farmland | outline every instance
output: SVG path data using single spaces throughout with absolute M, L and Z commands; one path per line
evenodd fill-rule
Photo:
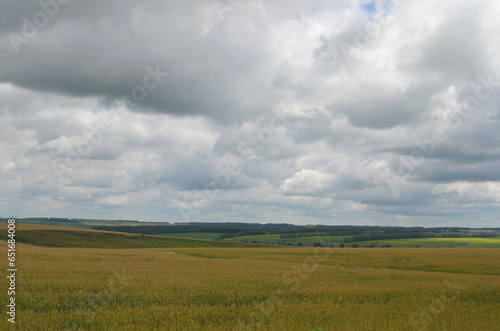
M 354 226 L 328 226 L 320 225 L 298 226 L 290 224 L 219 223 L 177 223 L 173 224 L 119 220 L 120 221 L 51 218 L 18 219 L 18 224 L 25 226 L 59 226 L 58 231 L 71 228 L 75 231 L 92 230 L 103 230 L 114 233 L 114 238 L 120 232 L 137 239 L 137 243 L 157 241 L 154 245 L 143 245 L 142 248 L 153 247 L 162 247 L 162 239 L 144 238 L 148 235 L 175 238 L 215 240 L 226 244 L 211 243 L 202 245 L 212 247 L 223 246 L 227 247 L 232 246 L 236 243 L 249 244 L 309 247 L 325 246 L 334 247 L 479 247 L 500 248 L 500 229 L 440 228 L 406 227 Z M 41 245 L 47 241 L 40 238 L 36 243 L 32 237 L 29 241 Z M 103 247 L 88 245 L 82 242 L 83 247 Z M 128 244 L 124 243 L 120 248 L 126 248 Z
M 18 242 L 50 247 L 68 247 L 91 248 L 111 248 L 115 249 L 132 248 L 184 247 L 238 247 L 259 246 L 245 243 L 227 242 L 221 242 L 209 240 L 199 240 L 187 238 L 169 238 L 158 236 L 141 235 L 99 231 L 88 229 L 76 229 L 72 227 L 65 227 L 40 224 L 18 224 L 18 230 L 16 236 Z M 7 225 L 2 222 L 0 229 L 5 230 Z
M 195 232 L 191 233 L 177 233 L 157 234 L 160 236 L 164 236 L 178 238 L 182 238 L 201 239 L 207 239 L 212 240 L 216 239 L 220 237 L 220 233 L 198 233 Z
M 387 247 L 492 247 L 500 248 L 500 236 L 493 238 L 416 238 L 394 239 L 369 241 L 353 242 L 344 245 L 347 247 L 357 246 L 364 247 L 379 247 L 391 245 Z M 318 242 L 324 242 L 337 247 L 343 244 L 343 240 L 344 236 L 319 236 L 285 239 L 281 239 L 279 234 L 272 234 L 268 235 L 242 236 L 225 240 L 230 241 L 248 243 L 262 243 L 278 245 L 305 246 L 312 246 Z
M 493 238 L 418 238 L 398 239 L 388 240 L 372 241 L 360 242 L 359 244 L 368 247 L 372 245 L 378 246 L 389 245 L 393 247 L 475 247 L 496 248 L 500 248 L 500 237 Z
M 141 248 L 135 236 L 91 230 L 80 230 L 87 235 L 85 241 L 100 240 L 108 241 L 107 248 L 45 247 L 22 243 L 18 245 L 18 328 L 26 330 L 100 330 L 104 329 L 135 330 L 312 330 L 315 326 L 327 330 L 442 330 L 496 330 L 500 322 L 500 248 L 398 248 L 260 247 L 249 244 L 245 247 L 212 247 L 177 245 Z M 70 246 L 75 237 L 62 238 L 64 230 L 54 226 L 50 231 L 43 225 L 19 225 L 20 234 L 25 233 L 43 233 L 47 242 L 54 241 Z M 232 244 L 218 241 L 190 240 L 191 245 L 204 242 L 220 245 Z M 12 330 L 4 317 L 0 322 L 0 330 Z M 124 241 L 133 247 L 137 249 L 123 249 Z M 110 233 L 125 237 L 101 237 Z M 67 228 L 66 235 L 73 233 L 75 229 Z M 6 301 L 6 293 L 2 292 L 2 302 Z M 7 282 L 4 278 L 1 284 L 5 289 Z
M 124 224 L 117 226 L 109 222 L 105 225 L 91 227 L 99 230 L 146 234 L 184 238 L 209 239 L 221 241 L 273 245 L 312 247 L 324 246 L 333 247 L 496 247 L 500 248 L 500 229 L 441 228 L 406 227 L 334 226 L 296 226 L 288 224 L 202 223 L 188 223 L 161 225 Z

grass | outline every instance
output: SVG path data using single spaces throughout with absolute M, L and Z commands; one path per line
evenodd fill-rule
M 344 236 L 319 237 L 317 236 L 308 237 L 292 238 L 287 238 L 281 239 L 279 234 L 270 234 L 264 235 L 243 236 L 226 239 L 226 241 L 245 242 L 251 242 L 277 245 L 277 244 L 297 246 L 300 242 L 304 246 L 309 246 L 311 247 L 317 242 L 329 240 L 329 242 L 337 246 L 343 242 Z
M 160 248 L 183 247 L 242 247 L 257 246 L 252 244 L 239 243 L 208 240 L 204 240 L 181 238 L 175 238 L 133 234 L 129 234 L 86 229 L 76 229 L 68 227 L 50 226 L 39 224 L 17 224 L 16 239 L 17 242 L 49 247 L 68 247 L 91 248 L 107 248 L 116 249 L 139 248 Z M 5 232 L 6 224 L 1 224 L 0 228 Z
M 362 247 L 374 246 L 375 247 L 380 247 L 384 245 L 390 245 L 393 247 L 413 247 L 417 246 L 422 247 L 473 247 L 496 248 L 500 248 L 500 237 L 492 238 L 427 238 L 405 239 L 399 239 L 381 240 L 344 243 L 347 248 L 353 245 L 358 245 Z M 304 246 L 312 247 L 316 242 L 324 242 L 339 247 L 343 242 L 344 236 L 318 237 L 307 237 L 280 239 L 280 234 L 265 235 L 244 236 L 227 239 L 226 241 L 245 242 L 280 244 L 284 245 L 289 244 L 296 246 L 300 243 Z
M 497 233 L 499 236 L 494 238 L 432 238 L 398 239 L 368 241 L 344 243 L 347 248 L 353 245 L 358 245 L 362 247 L 380 247 L 385 245 L 389 245 L 393 247 L 466 247 L 500 247 L 500 233 L 493 230 L 486 230 L 474 229 L 466 231 L 471 233 L 478 232 L 486 232 Z M 294 238 L 287 238 L 281 239 L 279 234 L 270 234 L 266 235 L 240 236 L 223 240 L 229 242 L 236 242 L 295 246 L 312 247 L 319 242 L 325 242 L 336 247 L 340 246 L 343 242 L 344 237 L 352 237 L 350 236 L 341 236 L 319 237 L 318 236 Z M 36 225 L 57 226 L 59 230 L 71 228 L 80 230 L 85 229 L 89 229 L 93 226 L 102 225 L 123 225 L 127 226 L 142 225 L 158 225 L 162 223 L 123 221 L 87 220 L 73 219 L 72 222 L 44 221 L 45 220 L 21 220 L 17 222 L 18 226 L 32 226 Z M 209 240 L 218 239 L 221 233 L 211 233 L 194 232 L 190 233 L 170 233 L 158 234 L 157 236 L 180 238 L 202 239 Z
M 199 248 L 135 249 L 51 248 L 19 244 L 18 249 L 17 327 L 26 330 L 271 330 L 311 330 L 315 327 L 330 330 L 497 330 L 500 321 L 500 249 L 426 249 L 404 248 L 386 249 L 270 248 Z M 0 323 L 1 330 L 15 330 L 3 317 Z M 6 291 L 1 291 L 1 302 L 7 302 Z M 7 288 L 7 279 L 3 276 L 0 286 Z
M 116 233 L 108 233 L 104 232 L 100 233 L 77 231 L 39 230 L 31 231 L 19 231 L 16 236 L 18 242 L 27 243 L 41 246 L 52 247 L 69 247 L 92 248 L 111 248 L 115 249 L 136 248 L 182 247 L 246 247 L 250 246 L 242 243 L 234 243 L 209 240 L 199 240 L 193 239 L 150 236 L 132 235 Z
M 65 227 L 76 228 L 80 228 L 89 229 L 93 226 L 79 222 L 68 222 L 48 221 L 33 221 L 29 220 L 31 221 L 16 221 L 16 224 L 29 224 L 31 225 L 35 224 L 39 225 L 56 226 Z
M 496 237 L 492 238 L 427 238 L 405 239 L 398 239 L 384 240 L 370 241 L 358 242 L 359 245 L 365 247 L 373 244 L 379 247 L 388 244 L 394 247 L 413 247 L 417 246 L 424 247 L 472 247 L 495 248 L 500 248 L 500 237 Z M 346 243 L 345 246 L 349 246 L 355 243 Z
M 174 233 L 158 234 L 158 237 L 159 236 L 173 237 L 182 238 L 203 239 L 210 240 L 218 239 L 220 237 L 220 233 L 203 233 L 199 232 L 199 233 L 194 232 L 192 233 Z

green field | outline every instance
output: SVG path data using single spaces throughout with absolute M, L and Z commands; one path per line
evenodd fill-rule
M 397 239 L 373 241 L 368 241 L 358 242 L 359 245 L 365 247 L 374 244 L 379 247 L 388 244 L 394 247 L 417 247 L 415 246 L 424 247 L 475 247 L 496 248 L 500 248 L 500 237 L 493 238 L 428 238 L 406 239 Z M 349 243 L 345 246 L 350 246 L 354 243 Z
M 287 245 L 300 246 L 299 243 L 302 243 L 302 246 L 308 246 L 312 247 L 316 242 L 322 242 L 320 241 L 331 243 L 337 246 L 343 242 L 344 236 L 340 236 L 320 237 L 316 236 L 310 237 L 290 238 L 280 239 L 280 234 L 269 234 L 267 235 L 261 235 L 247 236 L 235 237 L 227 239 L 225 241 L 249 242 L 269 244 L 278 245 L 276 244 Z
M 42 230 L 31 231 L 19 231 L 17 235 L 17 241 L 41 246 L 52 247 L 110 248 L 147 248 L 170 247 L 246 247 L 250 244 L 225 242 L 208 240 L 201 240 L 182 238 L 172 238 L 152 236 L 128 235 L 117 233 L 98 233 L 74 231 Z
M 50 226 L 42 224 L 17 224 L 16 239 L 17 242 L 48 247 L 68 247 L 91 248 L 116 248 L 120 249 L 129 248 L 153 248 L 186 247 L 256 247 L 260 245 L 232 242 L 228 242 L 209 240 L 204 240 L 185 238 L 176 238 L 133 234 L 129 234 L 83 229 L 78 229 L 67 227 Z M 5 231 L 6 224 L 2 224 L 2 230 Z
M 192 232 L 190 233 L 171 233 L 159 234 L 156 236 L 164 236 L 169 237 L 184 238 L 201 239 L 212 240 L 217 239 L 219 238 L 221 233 L 202 233 Z
M 17 224 L 31 224 L 44 225 L 55 226 L 68 227 L 75 228 L 90 229 L 93 225 L 86 224 L 82 222 L 71 222 L 43 221 L 16 221 Z
M 415 237 L 407 237 L 403 239 L 393 239 L 365 240 L 375 236 L 389 233 L 392 237 L 397 231 L 400 235 L 401 228 L 391 229 L 380 227 L 351 227 L 349 231 L 341 230 L 344 235 L 336 235 L 336 227 L 326 228 L 319 226 L 296 227 L 295 232 L 288 232 L 289 228 L 280 228 L 277 233 L 277 227 L 269 228 L 272 234 L 246 235 L 241 234 L 256 232 L 256 227 L 252 228 L 250 224 L 237 227 L 233 224 L 225 227 L 218 223 L 178 223 L 174 224 L 117 220 L 98 220 L 76 219 L 52 219 L 36 218 L 32 219 L 21 219 L 16 223 L 26 225 L 37 225 L 58 226 L 62 228 L 87 229 L 102 226 L 101 230 L 112 231 L 122 231 L 121 233 L 127 234 L 136 233 L 136 237 L 143 233 L 163 237 L 192 239 L 215 240 L 223 236 L 239 234 L 239 236 L 223 239 L 227 243 L 242 243 L 247 244 L 293 246 L 302 247 L 313 247 L 321 245 L 331 247 L 486 247 L 500 247 L 500 229 L 471 229 L 467 228 L 459 229 L 451 228 L 439 229 L 437 233 L 429 232 L 430 237 L 418 238 L 419 233 L 412 233 Z M 162 246 L 158 239 L 142 239 L 136 240 L 142 248 Z M 317 236 L 322 231 L 333 231 L 331 236 Z M 356 236 L 364 237 L 365 241 L 350 241 Z M 296 238 L 286 238 L 286 234 L 295 234 L 301 232 Z M 43 240 L 36 241 L 34 236 L 28 240 L 43 245 Z M 221 246 L 213 243 L 209 244 L 205 243 L 206 247 Z M 76 242 L 82 242 L 77 235 L 74 235 Z M 407 227 L 404 231 L 416 231 Z M 266 233 L 265 229 L 257 229 L 262 233 Z M 61 239 L 55 238 L 55 245 Z M 432 227 L 424 231 L 433 231 Z M 124 243 L 119 247 L 124 247 L 128 244 Z M 316 234 L 313 236 L 304 236 L 308 234 Z M 279 233 L 284 233 L 283 237 Z M 475 236 L 474 238 L 466 236 Z
M 114 226 L 127 225 L 127 226 L 150 225 L 157 225 L 163 223 L 145 222 L 130 221 L 108 220 L 100 220 L 78 219 L 73 219 L 69 221 L 59 221 L 39 219 L 20 219 L 15 221 L 18 224 L 34 224 L 54 226 L 58 226 L 89 229 L 94 226 L 98 226 L 102 225 L 107 226 L 113 225 Z
M 396 239 L 369 241 L 365 241 L 344 243 L 344 247 L 351 247 L 358 244 L 361 247 L 381 247 L 385 245 L 390 245 L 394 247 L 471 247 L 500 248 L 500 236 L 493 238 L 426 238 L 404 239 Z M 298 246 L 301 242 L 303 246 L 314 246 L 315 243 L 319 242 L 328 246 L 339 247 L 343 242 L 344 236 L 318 237 L 310 237 L 292 238 L 280 239 L 280 234 L 273 234 L 269 235 L 262 235 L 235 237 L 225 240 L 228 241 L 271 244 L 276 245 L 287 245 Z

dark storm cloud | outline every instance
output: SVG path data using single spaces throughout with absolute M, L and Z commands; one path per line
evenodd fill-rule
M 82 1 L 74 1 L 60 8 L 60 13 L 54 17 L 53 25 L 40 29 L 39 34 L 20 45 L 18 55 L 5 43 L 1 53 L 0 80 L 31 89 L 78 96 L 96 96 L 114 100 L 130 94 L 134 86 L 141 85 L 150 67 L 162 77 L 159 86 L 149 93 L 141 105 L 163 113 L 190 115 L 200 114 L 224 121 L 239 119 L 242 115 L 249 116 L 269 111 L 277 97 L 267 88 L 274 75 L 268 71 L 271 67 L 263 60 L 269 55 L 259 40 L 264 32 L 251 20 L 251 16 L 239 21 L 237 17 L 215 26 L 211 34 L 204 36 L 200 29 L 203 12 L 195 2 L 181 6 L 178 2 L 160 3 L 153 1 L 139 3 L 131 1 L 123 3 L 116 1 L 83 6 Z M 31 6 L 14 11 L 24 17 L 35 9 Z M 4 38 L 12 37 L 12 29 L 6 26 L 2 28 Z M 214 6 L 209 5 L 207 11 L 215 11 Z M 238 29 L 238 34 L 233 34 L 232 29 Z M 7 7 L 16 5 L 9 2 Z M 259 14 L 250 12 L 253 17 Z M 166 80 L 167 72 L 171 78 Z

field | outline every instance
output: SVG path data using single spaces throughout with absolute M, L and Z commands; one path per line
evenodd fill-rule
M 420 238 L 379 240 L 371 241 L 352 242 L 343 244 L 347 247 L 354 245 L 358 245 L 361 247 L 381 247 L 385 245 L 389 245 L 393 247 L 481 247 L 500 248 L 500 237 L 492 238 Z M 281 239 L 279 234 L 243 236 L 226 239 L 226 241 L 273 244 L 277 244 L 297 246 L 312 246 L 318 242 L 322 242 L 330 244 L 336 247 L 340 246 L 343 242 L 344 236 L 335 236 L 317 237 L 319 236 Z
M 179 238 L 183 238 L 202 239 L 207 239 L 211 240 L 219 238 L 220 234 L 221 233 L 199 233 L 195 232 L 193 233 L 174 233 L 162 234 L 158 234 L 159 236 L 163 236 Z
M 261 243 L 277 245 L 277 244 L 281 244 L 285 245 L 288 244 L 295 246 L 312 246 L 316 242 L 322 241 L 327 241 L 336 245 L 337 246 L 343 242 L 343 236 L 338 236 L 320 237 L 316 236 L 295 238 L 280 239 L 280 234 L 269 234 L 267 235 L 262 235 L 246 236 L 234 237 L 226 240 L 226 241 L 245 242 Z
M 167 238 L 167 237 L 120 233 L 100 231 L 88 229 L 76 229 L 72 227 L 65 227 L 40 224 L 18 224 L 16 238 L 18 242 L 50 247 L 69 247 L 92 248 L 115 248 L 113 249 L 133 248 L 183 247 L 256 247 L 260 245 L 231 242 L 226 242 L 207 240 L 201 240 L 185 238 Z M 0 225 L 0 230 L 5 231 L 6 227 L 5 223 Z
M 17 248 L 19 276 L 17 280 L 17 329 L 27 330 L 311 330 L 316 327 L 326 330 L 497 330 L 500 323 L 500 249 L 490 248 L 343 248 L 255 247 L 172 247 L 129 249 L 102 248 L 48 247 L 20 244 Z M 86 241 L 93 239 L 108 240 L 107 246 L 121 246 L 124 240 L 133 246 L 140 239 L 109 237 L 100 237 L 106 233 L 88 230 Z M 47 234 L 46 241 L 61 240 L 63 230 L 50 232 L 42 225 L 31 225 L 22 232 Z M 0 330 L 13 330 L 4 316 L 0 321 Z M 2 277 L 1 288 L 8 288 L 6 278 Z M 7 302 L 6 291 L 1 291 L 2 302 Z M 224 243 L 213 241 L 192 240 L 191 244 L 198 242 Z M 68 241 L 58 241 L 68 244 L 76 239 L 70 236 Z M 6 243 L 2 239 L 1 244 L 5 249 Z
M 227 247 L 234 243 L 307 247 L 327 246 L 332 247 L 479 247 L 500 248 L 500 228 L 452 228 L 394 227 L 372 226 L 336 226 L 314 225 L 301 226 L 290 224 L 215 223 L 177 223 L 147 222 L 120 220 L 106 220 L 55 218 L 29 218 L 17 220 L 18 224 L 23 227 L 36 225 L 59 226 L 59 231 L 63 228 L 71 228 L 75 231 L 88 229 L 119 233 L 141 237 L 138 243 L 145 241 L 152 243 L 152 238 L 146 239 L 141 236 L 146 235 L 175 238 L 213 240 L 219 239 L 225 241 Z M 143 245 L 140 247 L 161 247 L 162 243 L 156 243 L 152 245 Z M 221 245 L 214 243 L 202 245 L 212 247 Z M 83 247 L 102 247 L 100 246 L 89 246 L 82 242 Z M 127 248 L 125 243 L 120 248 Z M 44 241 L 39 240 L 37 245 Z M 154 239 L 159 242 L 162 240 Z
M 368 246 L 373 244 L 380 246 L 389 244 L 393 247 L 475 247 L 496 248 L 500 248 L 500 237 L 496 237 L 494 238 L 428 238 L 406 239 L 400 239 L 384 240 L 360 242 L 357 244 L 364 246 Z M 345 245 L 352 245 L 350 243 Z

